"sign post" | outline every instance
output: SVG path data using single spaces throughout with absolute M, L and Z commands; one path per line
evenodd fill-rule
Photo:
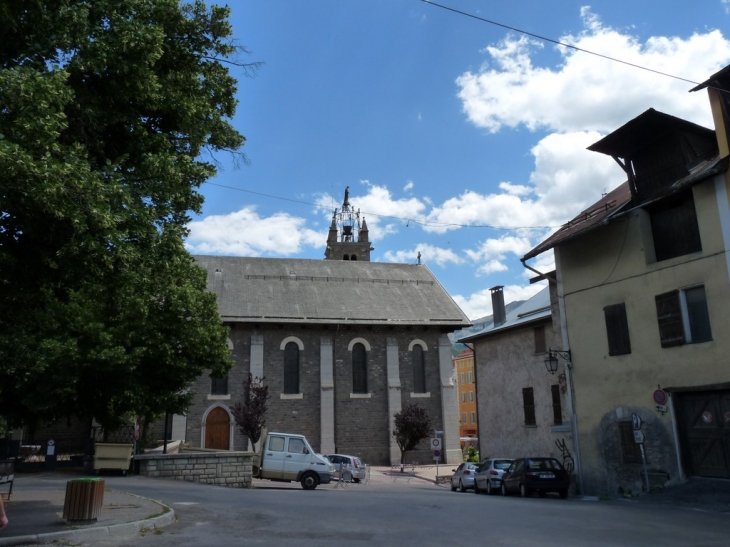
M 435 437 L 430 439 L 430 446 L 433 452 L 433 457 L 436 462 L 436 475 L 438 478 L 438 465 L 441 457 L 442 441 L 440 438 Z
M 641 426 L 643 422 L 639 414 L 635 412 L 632 415 L 632 425 L 634 438 L 634 442 L 639 445 L 641 454 L 644 480 L 645 482 L 645 491 L 648 492 L 650 488 L 645 452 L 643 444 L 644 442 L 644 434 L 641 430 Z

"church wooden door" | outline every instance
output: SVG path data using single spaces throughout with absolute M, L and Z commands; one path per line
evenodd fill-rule
M 229 415 L 226 410 L 220 407 L 216 407 L 210 411 L 206 419 L 205 448 L 209 448 L 221 450 L 230 450 L 230 420 Z

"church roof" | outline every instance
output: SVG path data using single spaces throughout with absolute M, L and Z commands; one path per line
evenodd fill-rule
M 226 322 L 349 324 L 425 325 L 463 327 L 472 324 L 427 267 L 423 265 L 349 261 L 211 256 L 195 256 L 196 261 L 207 271 L 208 289 L 216 294 L 220 316 Z

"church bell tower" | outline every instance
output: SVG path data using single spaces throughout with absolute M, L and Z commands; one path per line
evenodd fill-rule
M 364 217 L 360 222 L 360 211 L 353 208 L 349 202 L 349 185 L 345 191 L 344 200 L 340 210 L 335 209 L 329 231 L 325 256 L 325 260 L 370 261 L 370 251 L 375 249 L 370 246 L 368 230 Z

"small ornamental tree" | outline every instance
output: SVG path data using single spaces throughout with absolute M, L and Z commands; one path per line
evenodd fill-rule
M 428 437 L 432 430 L 431 424 L 431 420 L 425 409 L 413 404 L 410 404 L 402 410 L 394 415 L 395 425 L 395 429 L 393 433 L 397 444 L 401 451 L 401 464 L 405 463 L 405 456 L 406 452 L 413 450 L 418 444 L 422 440 Z
M 263 384 L 265 378 L 253 377 L 250 372 L 243 383 L 243 401 L 235 404 L 232 410 L 233 415 L 238 426 L 242 434 L 246 435 L 254 446 L 260 439 L 262 430 L 265 425 L 265 415 L 267 408 L 266 404 L 270 396 L 268 392 L 268 387 Z

